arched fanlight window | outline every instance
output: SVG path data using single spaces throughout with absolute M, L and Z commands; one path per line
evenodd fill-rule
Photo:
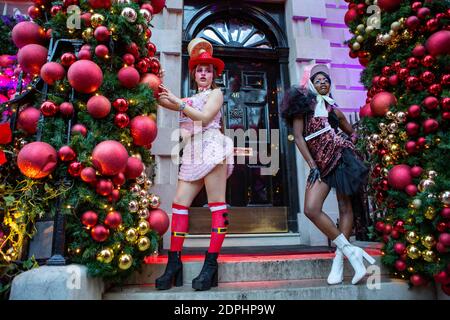
M 262 31 L 258 29 L 251 23 L 247 21 L 235 18 L 231 18 L 227 20 L 218 20 L 208 25 L 199 32 L 196 37 L 202 37 L 216 45 L 250 48 L 272 48 L 272 45 Z

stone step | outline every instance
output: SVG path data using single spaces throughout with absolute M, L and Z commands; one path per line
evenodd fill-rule
M 424 287 L 416 287 L 411 290 L 406 281 L 382 277 L 378 287 L 369 287 L 364 279 L 357 285 L 350 284 L 351 278 L 345 278 L 344 284 L 329 286 L 324 279 L 283 280 L 271 281 L 237 282 L 222 283 L 208 291 L 194 291 L 189 284 L 182 287 L 174 287 L 169 290 L 158 290 L 152 285 L 125 286 L 121 288 L 114 288 L 104 294 L 103 300 L 270 300 L 321 300 L 326 299 L 335 300 L 421 300 L 436 299 L 436 292 L 434 286 Z
M 331 268 L 334 253 L 319 253 L 317 254 L 262 255 L 246 255 L 242 256 L 236 255 L 221 255 L 219 258 L 219 283 L 250 281 L 304 280 L 302 279 L 326 279 Z M 149 284 L 153 284 L 156 278 L 163 274 L 167 261 L 167 257 L 157 257 L 159 258 L 149 259 L 146 264 L 142 266 L 141 272 L 136 272 L 127 280 L 126 284 L 130 285 Z M 185 284 L 190 284 L 195 277 L 200 273 L 203 263 L 203 257 L 200 255 L 193 256 L 183 256 L 183 280 Z M 368 270 L 369 274 L 379 273 L 382 275 L 389 275 L 388 270 L 382 265 L 380 260 L 379 251 L 371 250 L 366 250 L 376 259 L 376 263 Z M 345 260 L 344 271 L 344 275 L 350 277 L 353 275 L 353 270 L 347 259 Z

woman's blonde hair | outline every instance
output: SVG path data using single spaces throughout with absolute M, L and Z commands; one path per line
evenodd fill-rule
M 190 73 L 190 75 L 192 83 L 192 86 L 197 92 L 198 88 L 197 84 L 195 80 L 195 75 L 197 67 L 202 64 L 200 64 L 194 67 Z M 214 89 L 218 88 L 218 86 L 215 82 L 215 79 L 218 77 L 216 69 L 213 65 L 213 80 L 211 86 L 212 89 Z

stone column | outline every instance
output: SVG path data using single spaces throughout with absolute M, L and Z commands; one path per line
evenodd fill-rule
M 153 27 L 151 41 L 156 44 L 161 65 L 165 72 L 163 83 L 167 87 L 176 95 L 180 96 L 181 92 L 181 67 L 182 59 L 181 55 L 182 43 L 182 24 L 183 4 L 183 0 L 172 0 L 166 2 L 167 7 L 161 13 L 156 15 L 152 21 Z M 178 165 L 172 162 L 171 156 L 171 152 L 178 140 L 172 138 L 172 134 L 178 127 L 178 113 L 158 106 L 157 116 L 158 132 L 157 138 L 153 144 L 151 151 L 155 157 L 156 165 L 156 174 L 154 184 L 151 191 L 161 197 L 161 209 L 167 212 L 171 218 L 171 205 L 175 193 L 177 180 Z M 170 232 L 166 232 L 163 238 L 164 248 L 168 248 L 170 241 Z

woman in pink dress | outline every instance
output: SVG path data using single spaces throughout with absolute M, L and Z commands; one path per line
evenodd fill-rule
M 178 98 L 163 85 L 160 86 L 159 104 L 164 107 L 180 113 L 180 127 L 183 149 L 176 193 L 172 207 L 171 240 L 167 266 L 163 275 L 156 280 L 156 288 L 162 290 L 171 288 L 173 284 L 178 287 L 183 285 L 181 253 L 183 243 L 188 231 L 188 214 L 191 203 L 205 185 L 208 203 L 212 216 L 212 224 L 210 246 L 206 253 L 203 267 L 198 277 L 194 278 L 191 286 L 197 290 L 208 290 L 213 286 L 217 286 L 218 280 L 218 266 L 217 259 L 227 231 L 228 221 L 227 205 L 225 201 L 226 185 L 227 178 L 231 175 L 233 168 L 233 141 L 221 132 L 221 108 L 223 104 L 223 94 L 214 82 L 214 78 L 221 74 L 224 68 L 224 62 L 217 58 L 212 57 L 212 45 L 204 39 L 193 39 L 188 47 L 190 56 L 189 67 L 197 92 L 194 96 L 183 99 Z

